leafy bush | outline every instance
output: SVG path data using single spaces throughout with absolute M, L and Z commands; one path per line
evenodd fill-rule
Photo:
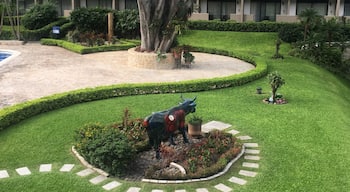
M 278 37 L 283 41 L 289 43 L 296 42 L 302 40 L 303 40 L 303 29 L 301 25 L 302 24 L 296 23 L 298 24 L 294 24 L 286 25 L 282 26 L 278 31 Z
M 100 8 L 82 8 L 78 9 L 75 9 L 71 14 L 71 20 L 78 30 L 82 32 L 91 32 L 93 31 L 97 33 L 102 33 L 106 34 L 107 32 L 107 13 L 110 12 L 109 10 Z
M 118 38 L 135 38 L 139 36 L 139 30 L 140 32 L 139 25 L 140 25 L 138 11 L 134 9 L 130 10 L 126 10 L 118 11 L 114 12 L 114 16 L 115 34 L 116 34 Z
M 54 3 L 50 2 L 45 2 L 47 3 L 40 4 L 36 4 L 22 17 L 21 21 L 24 27 L 28 29 L 33 30 L 41 28 L 49 24 L 54 21 L 58 19 L 58 13 L 56 9 L 56 5 Z
M 129 166 L 136 154 L 136 150 L 135 150 L 125 134 L 118 129 L 113 128 L 100 125 L 101 124 L 89 124 L 84 126 L 77 131 L 76 140 L 77 141 L 76 148 L 85 159 L 91 164 L 107 172 L 112 175 L 121 175 L 125 170 Z

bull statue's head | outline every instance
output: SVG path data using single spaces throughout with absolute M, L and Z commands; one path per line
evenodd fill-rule
M 180 107 L 185 111 L 186 115 L 190 113 L 194 113 L 196 110 L 196 102 L 195 104 L 196 97 L 192 99 L 184 99 L 182 95 L 181 96 L 182 102 L 180 102 Z

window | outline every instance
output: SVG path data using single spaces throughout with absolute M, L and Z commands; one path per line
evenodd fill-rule
M 210 20 L 214 19 L 227 20 L 230 18 L 230 14 L 236 13 L 236 1 L 234 0 L 208 0 L 208 8 L 209 18 Z
M 310 9 L 311 8 L 317 11 L 319 15 L 323 15 L 321 16 L 327 15 L 328 9 L 328 0 L 301 0 L 297 2 L 297 15 L 298 15 L 303 11 L 306 9 Z
M 125 9 L 138 9 L 137 0 L 126 0 L 125 3 Z
M 350 0 L 345 0 L 344 5 L 344 16 L 350 16 Z

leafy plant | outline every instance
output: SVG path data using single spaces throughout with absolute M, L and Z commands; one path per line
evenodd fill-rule
M 36 4 L 22 17 L 21 21 L 24 27 L 31 30 L 38 29 L 44 27 L 44 26 L 49 24 L 54 21 L 57 20 L 58 16 L 57 8 L 56 4 L 52 3 L 51 1 L 41 4 Z
M 285 82 L 285 81 L 277 71 L 271 73 L 269 73 L 267 77 L 272 90 L 272 99 L 274 103 L 276 100 L 276 93 L 278 89 L 279 88 L 286 83 Z
M 189 117 L 188 122 L 189 123 L 194 125 L 197 124 L 201 124 L 203 120 L 202 119 L 202 118 L 194 114 L 193 114 Z
M 194 61 L 195 57 L 193 54 L 187 51 L 185 52 L 184 50 L 183 57 L 185 59 L 185 63 L 192 63 Z
M 130 164 L 131 160 L 133 159 L 136 154 L 136 150 L 135 150 L 125 134 L 118 129 L 116 129 L 109 127 L 103 126 L 100 124 L 88 124 L 76 131 L 76 148 L 87 161 L 91 164 L 97 167 L 102 169 L 112 175 L 121 175 Z

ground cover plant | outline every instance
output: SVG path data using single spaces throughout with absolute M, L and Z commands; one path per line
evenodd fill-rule
M 350 117 L 350 83 L 308 61 L 288 56 L 289 45 L 282 43 L 280 52 L 286 57 L 282 60 L 275 60 L 270 58 L 275 50 L 276 33 L 248 33 L 226 32 L 194 31 L 180 37 L 179 42 L 181 43 L 227 50 L 239 53 L 248 53 L 257 60 L 263 60 L 268 63 L 269 71 L 278 71 L 287 82 L 281 89 L 288 98 L 288 105 L 265 105 L 260 101 L 271 94 L 264 78 L 242 86 L 206 92 L 186 93 L 189 97 L 198 96 L 196 113 L 206 120 L 217 120 L 232 124 L 234 128 L 253 137 L 255 142 L 259 143 L 261 150 L 258 174 L 257 178 L 247 178 L 248 184 L 244 186 L 234 185 L 227 181 L 230 177 L 226 175 L 210 182 L 173 185 L 159 185 L 119 181 L 124 184 L 113 191 L 125 191 L 131 186 L 141 187 L 143 191 L 150 191 L 154 189 L 161 189 L 168 192 L 178 189 L 193 191 L 197 188 L 207 187 L 209 191 L 216 191 L 213 186 L 220 183 L 233 187 L 235 192 L 300 191 L 347 191 L 350 187 Z M 6 169 L 11 170 L 24 166 L 37 169 L 40 163 L 53 163 L 56 169 L 64 163 L 80 163 L 69 153 L 72 146 L 75 128 L 90 122 L 110 123 L 120 119 L 121 114 L 115 113 L 129 107 L 135 116 L 146 116 L 152 111 L 158 111 L 176 104 L 171 102 L 179 98 L 180 94 L 160 94 L 156 95 L 130 96 L 80 104 L 39 115 L 24 121 L 0 132 L 0 170 Z M 32 176 L 24 177 L 16 176 L 13 170 L 10 178 L 0 180 L 0 191 L 63 191 L 105 191 L 100 187 L 95 186 L 73 174 L 43 174 L 36 172 Z M 243 161 L 239 161 L 230 170 L 229 174 L 238 176 Z M 263 94 L 256 94 L 255 89 L 259 86 L 263 88 Z M 50 183 L 46 186 L 42 184 L 32 185 L 44 180 Z M 84 169 L 81 165 L 74 169 Z

